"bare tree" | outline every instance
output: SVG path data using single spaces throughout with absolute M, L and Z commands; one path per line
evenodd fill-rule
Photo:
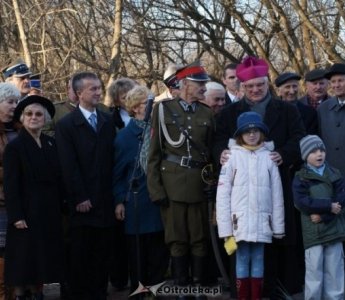
M 14 10 L 17 24 L 20 35 L 21 43 L 22 43 L 23 53 L 25 60 L 28 66 L 30 67 L 32 64 L 31 54 L 29 49 L 29 45 L 27 41 L 27 37 L 25 32 L 23 19 L 22 18 L 20 10 L 18 5 L 18 1 L 16 0 L 12 0 Z
M 1 0 L 0 23 L 0 39 L 5 42 L 0 44 L 0 66 L 4 65 L 19 55 L 23 55 L 28 64 L 37 72 L 41 73 L 47 95 L 55 100 L 65 98 L 65 83 L 73 72 L 80 70 L 94 70 L 106 83 L 121 76 L 131 77 L 160 93 L 162 75 L 167 65 L 172 62 L 185 64 L 200 58 L 214 80 L 220 77 L 223 66 L 228 62 L 240 62 L 245 55 L 260 56 L 269 62 L 271 79 L 275 78 L 281 71 L 290 70 L 303 74 L 308 70 L 344 60 L 345 46 L 345 29 L 344 0 L 327 1 L 321 0 L 261 0 L 257 1 L 239 0 L 216 0 L 212 1 L 196 0 L 66 0 L 22 0 L 18 8 L 18 0 Z

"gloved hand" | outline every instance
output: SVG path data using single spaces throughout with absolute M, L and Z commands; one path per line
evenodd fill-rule
M 237 249 L 237 245 L 234 237 L 232 235 L 231 237 L 225 238 L 225 240 L 224 247 L 228 255 L 232 255 L 236 250 Z
M 159 199 L 155 201 L 152 202 L 158 206 L 165 207 L 169 207 L 169 199 L 167 198 L 161 198 L 163 199 Z
M 277 239 L 281 239 L 285 236 L 284 232 L 283 234 L 273 234 L 273 237 Z

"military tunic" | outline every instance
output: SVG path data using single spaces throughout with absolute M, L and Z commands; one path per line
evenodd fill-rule
M 206 256 L 206 239 L 208 234 L 207 219 L 207 203 L 203 192 L 204 186 L 201 176 L 202 167 L 206 164 L 204 158 L 199 149 L 195 149 L 181 133 L 176 123 L 183 127 L 197 146 L 208 154 L 208 149 L 212 144 L 212 140 L 214 129 L 214 122 L 212 112 L 207 106 L 198 102 L 194 103 L 195 112 L 186 112 L 180 103 L 181 99 L 172 99 L 156 105 L 153 112 L 152 123 L 151 141 L 148 160 L 148 188 L 153 201 L 169 199 L 169 207 L 162 207 L 161 211 L 165 228 L 165 238 L 172 256 L 179 256 L 186 255 L 190 250 L 193 255 L 200 256 Z M 159 105 L 163 105 L 163 114 L 159 112 Z M 173 146 L 173 142 L 180 141 L 179 145 Z M 163 127 L 159 121 L 164 118 Z M 176 120 L 172 117 L 172 113 L 176 116 Z M 164 126 L 169 137 L 164 132 Z
M 54 103 L 55 109 L 55 113 L 54 117 L 51 122 L 50 122 L 44 126 L 43 131 L 46 134 L 50 136 L 54 136 L 55 134 L 55 127 L 57 122 L 64 116 L 75 109 L 77 105 L 69 101 L 62 101 L 60 102 L 56 102 Z

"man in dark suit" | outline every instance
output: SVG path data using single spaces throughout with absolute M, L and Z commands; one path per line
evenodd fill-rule
M 110 251 L 111 229 L 114 224 L 114 211 L 112 195 L 113 142 L 115 135 L 115 128 L 111 116 L 101 111 L 96 108 L 101 98 L 102 91 L 101 82 L 95 73 L 88 72 L 82 72 L 73 76 L 72 87 L 79 100 L 77 108 L 61 119 L 56 126 L 56 138 L 59 156 L 70 209 L 70 226 L 71 248 L 70 252 L 71 270 L 71 289 L 72 299 L 105 300 L 107 295 L 108 261 Z
M 263 118 L 265 123 L 269 129 L 267 139 L 273 141 L 276 149 L 271 154 L 271 159 L 278 164 L 283 186 L 285 215 L 285 230 L 286 236 L 281 240 L 275 240 L 272 244 L 268 244 L 265 248 L 265 281 L 264 279 L 266 293 L 274 299 L 274 295 L 276 279 L 279 279 L 291 293 L 301 290 L 301 286 L 296 280 L 296 263 L 295 259 L 296 249 L 296 222 L 292 197 L 290 172 L 289 171 L 290 166 L 300 157 L 299 148 L 299 141 L 305 134 L 304 126 L 300 115 L 296 107 L 286 102 L 278 100 L 273 98 L 269 91 L 268 74 L 268 65 L 264 60 L 253 57 L 246 57 L 236 70 L 236 74 L 242 84 L 244 91 L 244 96 L 241 100 L 226 107 L 219 113 L 216 119 L 216 127 L 215 140 L 213 152 L 216 161 L 221 161 L 223 164 L 227 159 L 231 159 L 231 153 L 226 149 L 230 137 L 232 138 L 236 130 L 236 123 L 238 116 L 244 112 L 251 111 L 259 113 Z
M 318 123 L 316 110 L 310 106 L 305 104 L 300 101 L 298 101 L 299 81 L 302 77 L 297 74 L 292 72 L 286 72 L 281 74 L 276 78 L 275 83 L 277 89 L 277 93 L 279 97 L 280 95 L 281 100 L 286 101 L 296 106 L 300 113 L 307 133 L 313 135 L 318 134 Z
M 328 86 L 328 80 L 325 76 L 326 71 L 323 69 L 313 69 L 305 74 L 304 80 L 305 80 L 306 91 L 306 95 L 300 98 L 299 101 L 316 109 L 317 109 L 320 104 L 328 99 L 329 95 L 327 94 Z
M 240 87 L 240 83 L 236 75 L 236 70 L 237 64 L 233 63 L 228 63 L 224 68 L 222 81 L 226 88 L 225 97 L 226 105 L 229 104 L 233 103 L 239 100 L 240 98 L 240 92 L 239 94 Z

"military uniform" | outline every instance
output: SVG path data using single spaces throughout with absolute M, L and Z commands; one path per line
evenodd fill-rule
M 64 116 L 75 109 L 76 106 L 77 105 L 69 101 L 62 101 L 60 102 L 54 102 L 55 111 L 55 115 L 51 122 L 50 122 L 44 126 L 43 131 L 46 134 L 50 136 L 54 136 L 55 134 L 55 126 L 58 121 Z
M 199 150 L 195 149 L 181 133 L 172 115 L 176 116 L 177 122 L 187 130 L 190 137 L 202 150 L 207 149 L 211 145 L 214 128 L 214 123 L 211 109 L 198 102 L 193 102 L 194 112 L 187 112 L 181 104 L 181 99 L 173 99 L 161 103 L 155 106 L 152 121 L 152 133 L 148 163 L 148 188 L 153 201 L 169 200 L 169 207 L 162 207 L 161 211 L 165 228 L 165 239 L 170 249 L 171 255 L 177 257 L 186 255 L 190 252 L 194 256 L 206 256 L 206 241 L 208 233 L 207 212 L 207 203 L 203 192 L 204 184 L 201 177 L 201 170 L 206 163 Z M 178 140 L 182 141 L 176 145 L 172 145 Z M 161 122 L 164 117 L 164 123 Z

